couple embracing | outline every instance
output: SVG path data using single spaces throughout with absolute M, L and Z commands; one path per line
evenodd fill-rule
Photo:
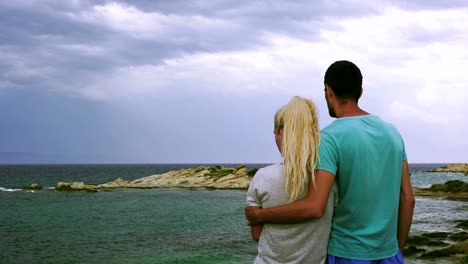
M 247 193 L 247 206 L 245 210 L 253 238 L 258 241 L 258 254 L 254 263 L 338 263 L 380 264 L 404 263 L 402 252 L 411 225 L 415 200 L 412 191 L 409 175 L 408 164 L 403 140 L 396 128 L 378 117 L 363 110 L 357 105 L 362 93 L 362 74 L 356 65 L 348 61 L 337 61 L 327 69 L 324 79 L 326 100 L 330 116 L 338 119 L 320 132 L 315 104 L 307 99 L 295 97 L 276 113 L 274 123 L 275 140 L 284 162 L 260 169 L 252 180 Z

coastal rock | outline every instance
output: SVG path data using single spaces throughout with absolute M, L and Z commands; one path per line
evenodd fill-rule
M 463 201 L 468 200 L 468 183 L 463 181 L 454 180 L 452 181 L 448 181 L 443 184 L 435 184 L 428 188 L 413 188 L 413 193 L 418 196 L 427 196 L 440 197 L 444 197 L 457 200 L 461 200 Z
M 24 186 L 21 188 L 24 190 L 39 190 L 44 188 L 41 185 L 34 183 L 26 186 Z
M 412 256 L 417 254 L 426 252 L 426 250 L 421 248 L 417 248 L 416 246 L 412 245 L 410 246 L 409 246 L 404 250 L 405 256 Z
M 468 240 L 464 240 L 466 241 L 461 242 L 445 248 L 428 252 L 422 254 L 420 258 L 435 258 L 446 257 L 461 254 L 463 255 L 468 254 Z
M 61 182 L 57 182 L 55 189 L 55 190 L 62 191 L 66 191 L 71 190 L 71 183 L 67 183 L 63 182 L 59 181 Z
M 455 172 L 468 173 L 468 164 L 466 163 L 464 164 L 449 164 L 445 166 L 438 168 L 435 169 L 431 172 Z
M 242 164 L 234 168 L 228 168 L 220 166 L 202 166 L 172 171 L 157 175 L 153 175 L 130 181 L 119 178 L 114 181 L 95 185 L 93 184 L 86 184 L 82 182 L 74 182 L 70 183 L 58 182 L 55 189 L 60 191 L 77 190 L 95 191 L 101 189 L 132 188 L 169 188 L 173 187 L 186 188 L 203 188 L 226 189 L 247 189 L 252 178 L 258 170 L 258 168 L 248 169 Z M 433 185 L 429 188 L 421 189 L 413 188 L 415 195 L 427 196 L 446 197 L 455 199 L 468 200 L 468 183 L 461 181 L 450 181 L 444 184 Z
M 434 259 L 449 257 L 460 258 L 458 257 L 468 254 L 468 237 L 467 232 L 463 231 L 458 233 L 438 232 L 425 233 L 418 236 L 411 236 L 407 239 L 406 246 L 404 251 L 405 255 L 425 259 Z
M 82 182 L 74 182 L 70 183 L 62 182 L 58 182 L 56 185 L 55 190 L 60 191 L 66 191 L 77 190 L 93 192 L 97 192 L 98 186 L 90 184 L 86 184 Z
M 70 183 L 58 182 L 56 186 L 56 190 L 62 191 L 79 190 L 96 191 L 100 189 L 131 188 L 168 188 L 172 187 L 187 188 L 203 188 L 226 189 L 247 189 L 253 176 L 258 169 L 248 170 L 244 165 L 240 165 L 234 168 L 227 168 L 220 166 L 215 166 L 211 167 L 205 166 L 178 170 L 156 175 L 152 175 L 131 181 L 127 181 L 121 178 L 119 178 L 113 181 L 96 185 L 90 184 L 86 184 L 82 182 L 74 182 Z
M 454 221 L 458 223 L 456 226 L 456 227 L 461 228 L 465 230 L 467 230 L 468 228 L 468 220 L 456 220 L 458 221 Z
M 450 245 L 442 240 L 447 238 L 450 234 L 445 232 L 432 232 L 434 233 L 423 234 L 419 236 L 413 236 L 408 238 L 407 240 L 407 244 L 410 245 L 415 245 L 422 246 L 420 245 L 429 246 L 445 246 Z
M 105 184 L 100 184 L 96 187 L 101 188 L 111 189 L 118 188 L 126 188 L 128 185 L 128 181 L 125 180 L 121 178 L 118 178 L 112 182 L 104 183 Z
M 468 240 L 468 233 L 464 232 L 460 232 L 460 233 L 450 235 L 449 238 L 450 240 L 459 242 L 463 241 Z

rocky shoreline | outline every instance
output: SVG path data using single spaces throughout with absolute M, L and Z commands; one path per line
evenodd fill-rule
M 95 184 L 80 182 L 57 182 L 55 190 L 60 191 L 97 191 L 103 189 L 132 188 L 139 188 L 143 189 L 154 188 L 199 188 L 222 189 L 247 189 L 258 168 L 248 169 L 242 164 L 234 168 L 230 168 L 219 166 L 202 166 L 172 171 L 161 174 L 153 175 L 130 181 L 120 178 L 110 182 L 99 184 Z M 423 196 L 444 197 L 452 199 L 468 199 L 468 183 L 461 181 L 449 181 L 444 184 L 435 184 L 428 188 L 413 188 L 414 195 Z M 32 190 L 42 189 L 42 185 L 34 184 L 22 187 L 23 189 Z M 441 169 L 453 171 L 463 167 L 455 166 L 447 166 L 435 170 Z
M 77 190 L 94 192 L 103 189 L 130 188 L 139 188 L 143 189 L 152 188 L 170 188 L 174 187 L 183 188 L 200 188 L 223 189 L 247 189 L 254 174 L 256 173 L 257 169 L 247 169 L 244 165 L 240 165 L 234 168 L 228 168 L 220 166 L 212 166 L 214 167 L 203 166 L 166 172 L 162 174 L 153 175 L 130 181 L 119 178 L 111 182 L 99 184 L 89 184 L 82 182 L 58 182 L 55 189 L 59 191 L 70 191 Z
M 445 166 L 432 170 L 431 172 L 446 172 L 465 173 L 466 176 L 468 173 L 468 164 L 459 163 L 457 164 L 449 164 Z
M 139 188 L 143 189 L 154 188 L 197 188 L 220 189 L 247 189 L 257 169 L 247 169 L 244 165 L 240 165 L 234 168 L 228 168 L 220 166 L 203 166 L 166 172 L 162 174 L 153 175 L 130 181 L 119 178 L 111 182 L 99 184 L 90 184 L 82 182 L 58 182 L 54 190 L 61 191 L 79 191 L 96 192 L 100 190 L 109 190 L 121 188 Z M 404 254 L 410 258 L 434 260 L 439 259 L 449 259 L 455 262 L 468 263 L 468 233 L 466 232 L 468 227 L 468 220 L 460 220 L 456 227 L 461 231 L 457 233 L 434 232 L 432 233 L 426 233 L 416 236 L 410 236 Z M 464 201 L 468 201 L 468 182 L 454 180 L 456 181 L 449 181 L 444 184 L 435 184 L 428 188 L 413 188 L 413 191 L 416 196 L 422 196 L 439 197 Z M 448 166 L 434 170 L 438 172 L 445 171 L 455 172 L 466 167 L 458 166 Z M 23 187 L 23 189 L 33 190 L 42 189 L 42 186 L 35 184 Z
M 414 236 L 410 236 L 407 241 L 404 252 L 404 256 L 415 259 L 424 259 L 434 261 L 442 259 L 450 260 L 454 263 L 468 263 L 468 233 L 466 232 L 468 227 L 468 220 L 460 220 L 455 223 L 457 228 L 461 229 L 461 231 L 457 233 L 439 232 L 424 233 L 424 234 Z M 435 261 L 430 263 L 436 263 Z

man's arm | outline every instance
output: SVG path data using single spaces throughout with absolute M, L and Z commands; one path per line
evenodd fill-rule
M 302 222 L 308 219 L 315 218 L 320 218 L 324 212 L 328 201 L 329 195 L 334 183 L 334 175 L 328 171 L 320 170 L 316 170 L 316 187 L 315 189 L 311 180 L 309 184 L 309 190 L 307 196 L 302 199 L 286 205 L 268 208 L 248 207 L 245 208 L 245 213 L 250 225 L 254 225 L 262 223 L 295 223 Z
M 400 194 L 398 225 L 397 238 L 399 246 L 399 250 L 403 252 L 404 246 L 407 239 L 410 228 L 412 222 L 415 199 L 412 190 L 409 173 L 408 164 L 407 160 L 404 160 L 402 168 L 402 178 Z
M 258 241 L 259 241 L 260 236 L 262 231 L 263 225 L 261 224 L 259 225 L 252 225 L 250 226 L 251 230 L 251 235 L 253 239 L 253 240 Z

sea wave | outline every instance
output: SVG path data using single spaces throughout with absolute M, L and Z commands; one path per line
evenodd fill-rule
M 21 191 L 21 189 L 12 189 L 8 188 L 0 187 L 0 191 L 9 192 Z

